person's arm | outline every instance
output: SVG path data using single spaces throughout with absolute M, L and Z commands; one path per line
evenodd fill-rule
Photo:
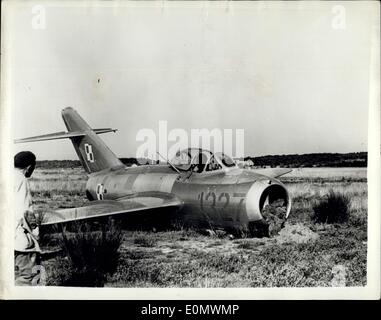
M 32 233 L 32 229 L 36 228 L 37 227 L 36 220 L 34 213 L 30 211 L 25 211 L 22 221 L 22 227 L 29 232 Z
M 35 234 L 32 232 L 37 226 L 37 221 L 35 215 L 33 211 L 33 207 L 32 202 L 30 189 L 28 181 L 25 179 L 22 184 L 20 191 L 21 194 L 23 198 L 23 214 L 21 224 L 24 229 L 28 232 L 32 234 Z

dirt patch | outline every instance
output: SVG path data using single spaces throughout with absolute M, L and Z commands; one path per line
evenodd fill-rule
M 298 243 L 306 243 L 310 241 L 315 241 L 318 239 L 319 235 L 311 230 L 310 228 L 304 225 L 299 223 L 300 224 L 291 225 L 287 225 L 280 231 L 278 236 L 276 238 L 277 243 L 287 243 L 291 242 Z

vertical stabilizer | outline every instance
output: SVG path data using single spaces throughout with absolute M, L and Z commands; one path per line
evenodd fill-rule
M 89 173 L 96 172 L 105 169 L 123 165 L 121 161 L 116 156 L 106 145 L 101 139 L 90 127 L 74 109 L 69 107 L 62 110 L 62 117 L 68 130 L 68 133 L 74 132 L 83 133 L 81 135 L 69 137 L 72 143 L 84 169 Z

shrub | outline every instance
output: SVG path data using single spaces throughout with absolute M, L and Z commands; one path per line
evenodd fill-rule
M 92 230 L 93 226 L 89 223 L 76 223 L 73 227 L 73 232 L 62 231 L 62 245 L 69 259 L 70 265 L 68 272 L 69 276 L 63 285 L 68 286 L 95 287 L 99 287 L 103 286 L 107 279 L 107 275 L 112 275 L 116 270 L 119 258 L 119 250 L 122 240 L 122 236 L 121 228 L 110 219 L 108 223 L 101 225 L 101 229 L 96 231 Z
M 350 204 L 351 202 L 349 197 L 341 193 L 335 192 L 332 190 L 330 190 L 327 196 L 322 200 L 313 206 L 313 214 L 312 218 L 314 222 L 321 223 L 343 223 L 348 222 L 350 214 Z

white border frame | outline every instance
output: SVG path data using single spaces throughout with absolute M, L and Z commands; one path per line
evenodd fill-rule
M 380 299 L 380 214 L 381 210 L 380 199 L 380 117 L 380 3 L 376 1 L 362 1 L 363 5 L 372 6 L 373 18 L 371 61 L 370 70 L 368 140 L 368 238 L 367 283 L 366 287 L 324 288 L 218 288 L 214 289 L 178 288 L 81 288 L 59 287 L 14 287 L 13 259 L 4 259 L 4 257 L 13 257 L 13 242 L 12 231 L 13 221 L 10 216 L 12 209 L 11 174 L 13 166 L 11 161 L 12 157 L 10 111 L 12 104 L 10 90 L 9 67 L 8 58 L 9 44 L 7 34 L 8 11 L 13 8 L 24 4 L 24 1 L 2 1 L 2 36 L 1 87 L 0 132 L 1 144 L 0 159 L 0 298 L 15 299 L 94 299 L 170 300 L 185 299 L 210 300 L 221 300 L 290 299 L 294 300 L 307 299 Z M 58 6 L 62 7 L 73 6 L 120 7 L 118 6 L 151 7 L 202 6 L 209 10 L 215 7 L 225 7 L 231 5 L 230 1 L 210 2 L 196 1 L 188 2 L 176 1 L 172 2 L 160 1 L 113 1 L 91 1 L 60 2 L 52 1 L 28 1 L 28 6 L 32 3 Z M 266 1 L 266 6 L 287 6 L 287 2 L 277 1 Z M 234 5 L 249 6 L 250 2 L 242 1 Z M 318 6 L 328 2 L 307 1 Z M 331 6 L 337 2 L 330 2 Z M 301 7 L 305 2 L 300 2 Z

